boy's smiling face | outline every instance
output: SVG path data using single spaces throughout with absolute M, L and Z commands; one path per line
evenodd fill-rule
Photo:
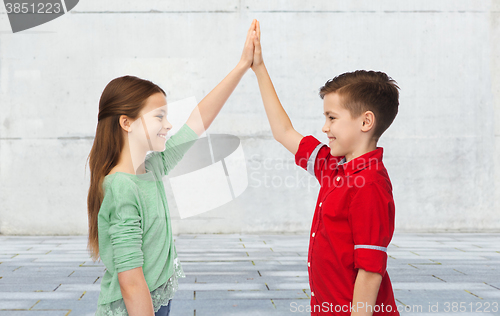
M 357 118 L 352 118 L 351 114 L 342 104 L 342 98 L 336 93 L 329 93 L 324 96 L 324 107 L 325 123 L 322 130 L 327 135 L 329 142 L 330 152 L 332 156 L 346 156 L 347 162 L 351 159 L 362 140 L 363 130 L 363 115 L 361 115 Z

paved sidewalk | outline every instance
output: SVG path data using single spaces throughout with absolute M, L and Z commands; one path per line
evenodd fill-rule
M 306 267 L 308 235 L 180 235 L 175 238 L 180 259 L 187 277 L 180 280 L 179 290 L 172 302 L 171 316 L 240 315 L 309 315 L 300 311 L 308 305 L 310 294 Z M 388 271 L 392 281 L 398 307 L 403 315 L 500 315 L 500 234 L 458 233 L 441 234 L 396 234 L 389 248 Z M 101 263 L 92 263 L 86 251 L 86 236 L 0 236 L 0 316 L 41 315 L 94 315 L 104 267 Z

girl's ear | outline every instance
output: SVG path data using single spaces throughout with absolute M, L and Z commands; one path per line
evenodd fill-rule
M 126 131 L 127 132 L 131 132 L 131 122 L 129 118 L 125 115 L 121 115 L 119 119 L 120 127 L 121 125 L 122 129 Z

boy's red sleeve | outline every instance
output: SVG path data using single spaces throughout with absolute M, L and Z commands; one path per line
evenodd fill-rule
M 341 157 L 333 157 L 330 153 L 330 148 L 326 144 L 322 143 L 312 135 L 302 137 L 302 140 L 300 141 L 298 149 L 295 155 L 295 163 L 307 171 L 314 176 L 321 182 L 322 175 L 324 174 L 324 169 L 329 166 L 332 161 L 331 159 L 337 159 L 333 162 L 339 162 Z
M 372 183 L 368 183 L 358 189 L 350 202 L 348 219 L 352 230 L 354 245 L 354 261 L 355 269 L 363 269 L 370 272 L 378 273 L 384 276 L 387 265 L 387 248 L 392 238 L 394 230 L 394 225 L 395 207 L 392 195 L 392 191 L 388 185 L 383 182 L 376 182 Z

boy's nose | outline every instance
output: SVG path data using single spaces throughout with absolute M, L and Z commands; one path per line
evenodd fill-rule
M 322 131 L 325 133 L 327 133 L 329 130 L 327 124 L 326 124 L 322 127 Z

